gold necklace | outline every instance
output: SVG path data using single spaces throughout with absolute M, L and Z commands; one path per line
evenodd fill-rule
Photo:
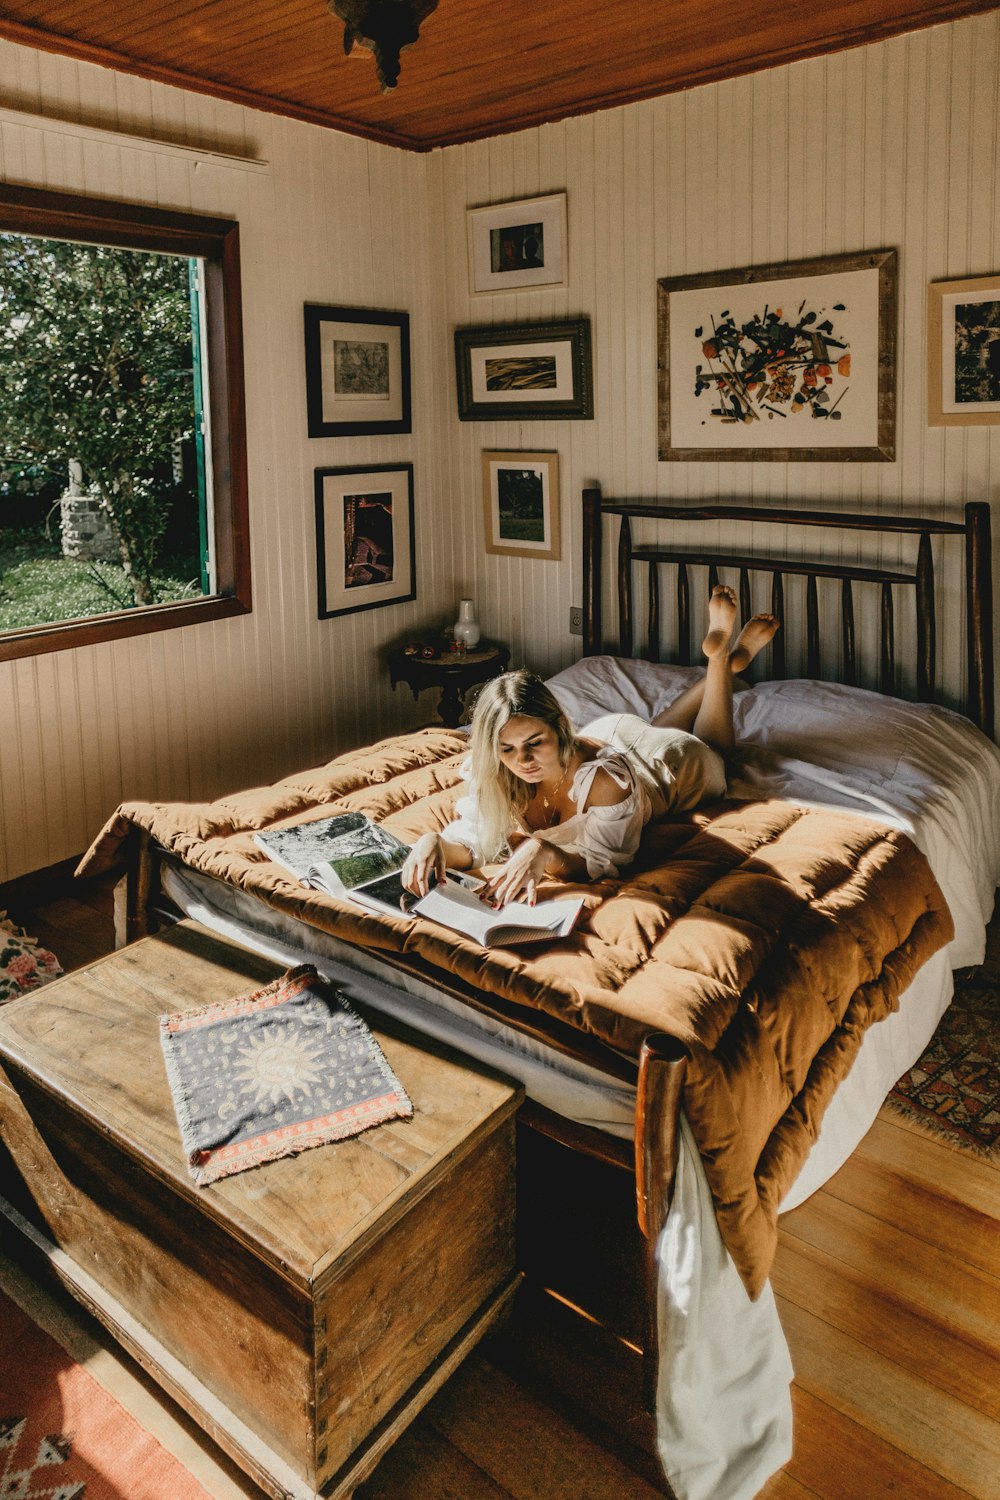
M 553 805 L 566 779 L 569 769 L 568 762 L 559 781 L 551 793 L 551 800 L 542 787 L 539 787 L 543 808 L 547 814 L 545 826 L 550 826 L 556 810 Z

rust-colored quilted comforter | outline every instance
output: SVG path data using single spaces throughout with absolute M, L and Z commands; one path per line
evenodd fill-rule
M 670 1032 L 691 1049 L 683 1104 L 703 1158 L 722 1234 L 752 1296 L 762 1289 L 775 1251 L 777 1207 L 805 1158 L 832 1093 L 849 1069 L 867 1027 L 892 1011 L 920 964 L 952 936 L 952 921 L 925 858 L 905 836 L 843 812 L 800 808 L 781 802 L 721 803 L 647 829 L 638 859 L 623 880 L 581 887 L 587 907 L 572 937 L 547 947 L 490 951 L 424 920 L 411 922 L 373 916 L 305 888 L 266 858 L 251 837 L 263 827 L 351 810 L 363 811 L 407 840 L 450 819 L 467 741 L 455 731 L 431 729 L 382 742 L 286 780 L 205 804 L 124 803 L 110 820 L 80 865 L 79 873 L 96 873 L 117 863 L 132 825 L 139 826 L 185 862 L 361 947 L 421 958 L 431 968 L 497 995 L 529 1015 L 539 1009 L 633 1057 L 649 1031 Z

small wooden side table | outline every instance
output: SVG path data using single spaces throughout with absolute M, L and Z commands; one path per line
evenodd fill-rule
M 428 687 L 441 690 L 437 713 L 448 728 L 459 726 L 464 709 L 464 698 L 469 689 L 506 671 L 510 657 L 509 647 L 500 642 L 483 642 L 475 650 L 463 653 L 445 652 L 433 658 L 408 653 L 401 647 L 390 652 L 388 659 L 393 689 L 399 680 L 411 687 L 415 701 L 420 692 Z

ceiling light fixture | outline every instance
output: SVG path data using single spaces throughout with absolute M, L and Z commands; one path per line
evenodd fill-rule
M 439 0 L 329 0 L 329 8 L 345 23 L 344 52 L 349 55 L 356 42 L 370 49 L 374 56 L 377 75 L 383 92 L 391 92 L 396 86 L 400 70 L 400 53 L 417 42 L 420 24 L 437 6 Z

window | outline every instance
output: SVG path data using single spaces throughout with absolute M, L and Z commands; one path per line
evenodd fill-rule
M 0 660 L 244 613 L 251 608 L 248 528 L 238 224 L 230 221 L 0 185 Z

